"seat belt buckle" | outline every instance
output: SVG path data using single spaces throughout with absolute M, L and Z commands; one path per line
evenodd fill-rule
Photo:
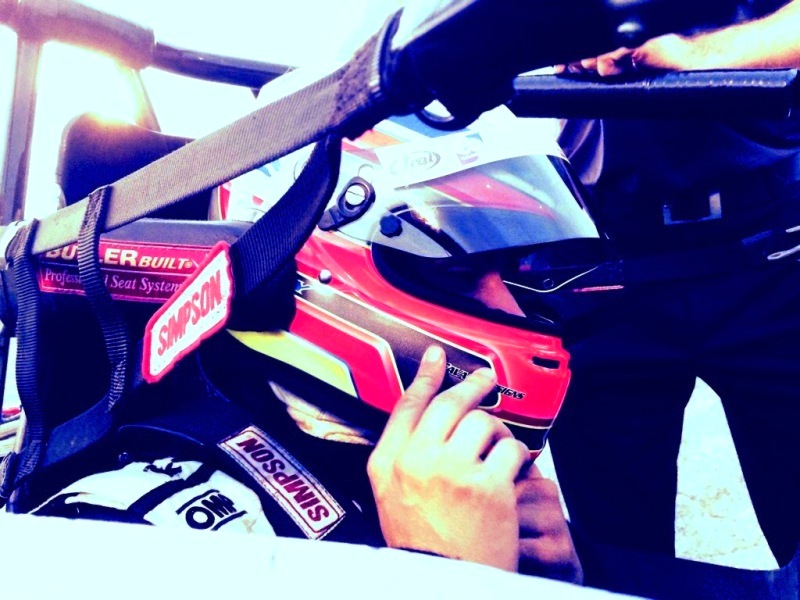
M 714 192 L 707 195 L 686 199 L 682 198 L 672 202 L 663 203 L 663 225 L 668 226 L 717 220 L 722 217 L 722 204 L 720 192 Z

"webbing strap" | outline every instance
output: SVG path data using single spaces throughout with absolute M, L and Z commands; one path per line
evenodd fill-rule
M 273 208 L 244 234 L 232 247 L 235 271 L 242 273 L 242 284 L 237 280 L 237 296 L 247 300 L 250 292 L 256 292 L 263 285 L 269 286 L 271 275 L 287 261 L 291 261 L 319 217 L 318 203 L 324 210 L 326 196 L 335 184 L 339 166 L 341 140 L 329 138 L 318 144 L 298 179 Z M 92 305 L 100 320 L 112 367 L 111 380 L 108 393 L 91 408 L 56 427 L 49 433 L 43 458 L 38 466 L 43 469 L 56 464 L 97 442 L 110 432 L 115 425 L 111 409 L 126 390 L 144 384 L 144 379 L 134 377 L 131 386 L 127 384 L 134 368 L 139 367 L 140 352 L 131 354 L 125 324 L 118 315 L 116 305 L 108 298 L 123 329 L 119 331 L 100 297 L 107 292 L 102 280 L 91 282 L 95 275 L 89 275 L 90 280 L 82 281 L 88 295 L 95 294 L 95 300 Z M 82 231 L 79 246 L 79 264 L 83 252 L 87 263 L 93 263 L 92 235 L 99 234 L 99 228 L 87 226 Z M 102 188 L 91 195 L 88 215 L 96 215 L 93 219 L 97 224 L 102 222 L 102 206 L 108 193 L 107 188 Z M 249 319 L 260 314 L 267 320 L 275 318 L 269 306 L 256 306 L 244 311 Z M 292 236 L 283 230 L 287 222 L 292 223 Z M 293 299 L 292 291 L 287 289 L 286 297 Z M 275 218 L 267 219 L 274 212 L 280 213 Z M 93 267 L 89 264 L 86 272 L 88 276 Z M 18 486 L 23 476 L 17 476 Z M 105 311 L 105 319 L 98 316 Z
M 37 467 L 42 468 L 65 459 L 98 441 L 111 431 L 113 424 L 111 409 L 117 404 L 127 390 L 130 377 L 130 334 L 118 307 L 111 298 L 105 284 L 98 257 L 100 233 L 106 217 L 110 187 L 103 187 L 91 193 L 78 240 L 78 264 L 82 287 L 101 327 L 110 365 L 109 386 L 105 395 L 89 409 L 50 431 L 43 430 L 36 438 L 43 446 L 43 455 Z M 33 473 L 34 468 L 17 474 L 15 485 L 19 485 L 23 479 Z M 26 441 L 35 439 L 29 430 L 25 430 Z M 28 414 L 28 406 L 23 398 L 23 407 Z
M 43 469 L 71 457 L 104 438 L 115 427 L 113 415 L 108 408 L 107 396 L 104 396 L 101 400 L 84 412 L 56 427 L 49 433 L 38 468 Z M 32 473 L 18 473 L 16 485 L 20 485 L 24 477 Z
M 100 233 L 105 222 L 108 200 L 113 191 L 110 187 L 104 186 L 91 193 L 78 241 L 78 265 L 81 284 L 101 328 L 111 369 L 109 380 L 109 387 L 105 397 L 106 405 L 109 410 L 120 400 L 126 390 L 129 379 L 129 368 L 130 336 L 127 325 L 118 306 L 112 299 L 106 287 L 98 256 Z
M 338 180 L 341 154 L 341 138 L 330 136 L 316 145 L 307 164 L 295 182 L 277 203 L 239 238 L 230 248 L 236 289 L 233 314 L 238 313 L 248 319 L 258 314 L 258 307 L 250 306 L 253 301 L 258 302 L 257 292 L 274 283 L 276 277 L 287 276 L 286 269 L 292 268 L 286 283 L 290 286 L 283 295 L 293 303 L 294 271 L 294 257 L 308 238 L 319 220 Z M 248 325 L 258 327 L 258 323 L 250 320 Z
M 26 425 L 25 445 L 20 454 L 17 472 L 10 475 L 16 479 L 35 470 L 41 457 L 46 424 L 43 408 L 41 402 L 41 385 L 43 374 L 40 369 L 39 333 L 40 295 L 37 278 L 35 261 L 30 251 L 38 223 L 34 221 L 22 229 L 14 245 L 12 258 L 16 282 L 19 313 L 16 325 L 16 332 L 18 340 L 18 351 L 16 363 L 17 391 L 25 409 Z
M 18 293 L 19 315 L 16 328 L 19 347 L 17 363 L 17 387 L 26 416 L 25 445 L 16 461 L 18 469 L 8 467 L 4 470 L 3 497 L 7 495 L 37 470 L 65 459 L 98 441 L 113 428 L 113 420 L 110 411 L 126 391 L 130 368 L 130 342 L 126 324 L 106 289 L 97 254 L 101 229 L 104 222 L 110 188 L 101 188 L 91 193 L 78 241 L 78 261 L 82 284 L 101 326 L 111 366 L 108 391 L 101 400 L 86 411 L 49 431 L 42 407 L 38 328 L 39 314 L 39 289 L 33 257 L 30 252 L 35 224 L 26 228 L 14 252 L 13 261 Z

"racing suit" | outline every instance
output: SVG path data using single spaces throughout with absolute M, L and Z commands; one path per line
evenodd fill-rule
M 366 432 L 348 424 L 260 377 L 264 370 L 263 358 L 241 351 L 224 331 L 203 360 L 199 353 L 186 359 L 163 385 L 152 405 L 165 407 L 143 418 L 129 417 L 111 445 L 98 450 L 92 460 L 84 460 L 71 479 L 75 479 L 31 512 L 40 515 L 140 523 L 203 530 L 220 530 L 349 542 L 380 546 L 384 544 L 365 466 L 372 448 Z
M 563 144 L 583 158 L 584 174 L 591 185 L 593 214 L 615 245 L 623 278 L 611 286 L 576 282 L 571 293 L 591 308 L 568 322 L 568 339 L 573 377 L 564 406 L 550 437 L 556 467 L 573 525 L 592 538 L 620 546 L 673 554 L 674 550 L 677 465 L 684 411 L 699 376 L 720 396 L 760 526 L 780 566 L 793 557 L 800 537 L 800 469 L 797 464 L 800 375 L 800 288 L 796 249 L 800 236 L 786 232 L 800 222 L 800 116 L 781 121 L 731 120 L 609 120 L 587 124 L 602 135 L 585 135 L 587 123 L 571 123 L 563 130 L 574 140 L 601 142 L 590 151 Z M 745 9 L 773 11 L 776 2 L 750 2 Z

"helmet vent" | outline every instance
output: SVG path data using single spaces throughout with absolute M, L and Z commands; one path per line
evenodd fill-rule
M 323 231 L 336 229 L 359 218 L 371 207 L 375 200 L 375 191 L 372 185 L 363 178 L 356 176 L 349 181 L 339 195 L 335 203 L 324 212 L 318 224 Z
M 534 356 L 532 359 L 532 363 L 535 365 L 543 368 L 555 370 L 559 368 L 560 362 L 557 360 L 540 357 Z

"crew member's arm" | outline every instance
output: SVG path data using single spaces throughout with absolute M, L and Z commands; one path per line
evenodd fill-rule
M 417 376 L 393 411 L 386 428 L 370 459 L 368 469 L 386 542 L 390 547 L 420 550 L 515 571 L 518 564 L 520 527 L 514 482 L 528 457 L 528 450 L 514 438 L 502 422 L 476 407 L 479 402 L 496 384 L 489 370 L 478 370 L 461 383 L 437 395 L 445 373 L 445 357 L 441 348 L 432 347 L 425 354 Z
M 621 48 L 594 58 L 589 58 L 558 69 L 574 72 L 585 71 L 595 71 L 602 76 L 618 74 L 632 70 L 651 69 L 678 70 L 745 69 L 800 68 L 800 0 L 794 0 L 775 12 L 762 18 L 692 35 L 668 34 L 651 39 L 635 49 Z

